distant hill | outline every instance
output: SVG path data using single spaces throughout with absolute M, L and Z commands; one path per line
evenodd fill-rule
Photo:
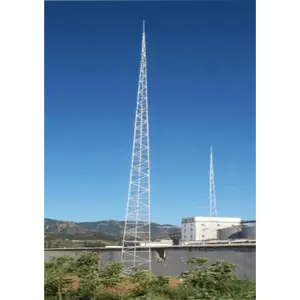
M 80 222 L 64 221 L 45 218 L 44 221 L 44 233 L 51 236 L 55 235 L 64 236 L 74 235 L 79 236 L 92 236 L 96 235 L 104 239 L 109 240 L 113 240 L 118 239 L 122 236 L 124 227 L 124 221 L 108 220 L 99 221 L 93 222 Z M 163 224 L 151 223 L 151 227 L 152 237 L 159 237 L 168 236 L 171 234 L 179 232 L 181 230 L 178 226 L 167 224 Z

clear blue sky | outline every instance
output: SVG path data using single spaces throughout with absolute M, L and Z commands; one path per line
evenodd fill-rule
M 142 19 L 146 19 L 151 156 L 152 222 L 180 224 L 182 217 L 209 214 L 208 192 L 209 148 L 213 144 L 215 165 L 217 206 L 219 215 L 255 219 L 256 184 L 255 89 L 255 0 L 239 1 L 145 2 L 45 2 L 45 217 L 79 221 L 111 219 L 124 220 L 128 186 L 141 44 Z

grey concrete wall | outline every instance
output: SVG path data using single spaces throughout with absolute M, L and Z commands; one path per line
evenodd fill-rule
M 241 279 L 255 280 L 256 268 L 256 249 L 255 245 L 250 245 L 248 246 L 220 246 L 212 247 L 214 246 L 186 247 L 172 247 L 152 249 L 152 271 L 158 276 L 177 276 L 181 274 L 181 272 L 188 270 L 189 266 L 185 264 L 186 260 L 193 257 L 204 257 L 209 259 L 209 261 L 214 262 L 218 260 L 224 260 L 232 263 L 237 266 L 237 276 Z M 54 249 L 45 249 L 44 256 L 45 261 L 49 261 L 53 257 L 68 255 L 74 256 L 79 255 L 84 251 L 89 251 L 98 253 L 101 258 L 101 267 L 104 267 L 109 261 L 118 261 L 121 257 L 121 253 L 120 249 L 113 249 L 96 248 L 92 249 Z M 166 251 L 166 259 L 162 261 L 158 259 L 157 251 Z

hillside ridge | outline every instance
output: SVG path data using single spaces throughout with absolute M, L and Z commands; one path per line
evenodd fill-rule
M 48 218 L 44 218 L 44 234 L 62 234 L 64 235 L 100 233 L 112 237 L 119 237 L 123 234 L 124 226 L 125 221 L 111 220 L 113 219 L 96 221 L 86 222 L 67 221 Z M 180 227 L 170 224 L 160 224 L 152 222 L 151 225 L 151 230 L 152 236 L 168 236 L 169 234 L 176 233 L 180 231 Z

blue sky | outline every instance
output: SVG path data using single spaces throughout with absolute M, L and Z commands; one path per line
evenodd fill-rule
M 182 217 L 209 214 L 208 192 L 209 148 L 212 143 L 214 152 L 217 204 L 219 216 L 241 217 L 247 219 L 255 218 L 256 145 L 255 126 L 255 0 L 239 1 L 147 2 L 45 2 L 45 217 L 79 221 L 111 219 L 124 220 L 127 197 L 141 44 L 142 19 L 146 20 L 151 158 L 152 222 L 180 224 Z

